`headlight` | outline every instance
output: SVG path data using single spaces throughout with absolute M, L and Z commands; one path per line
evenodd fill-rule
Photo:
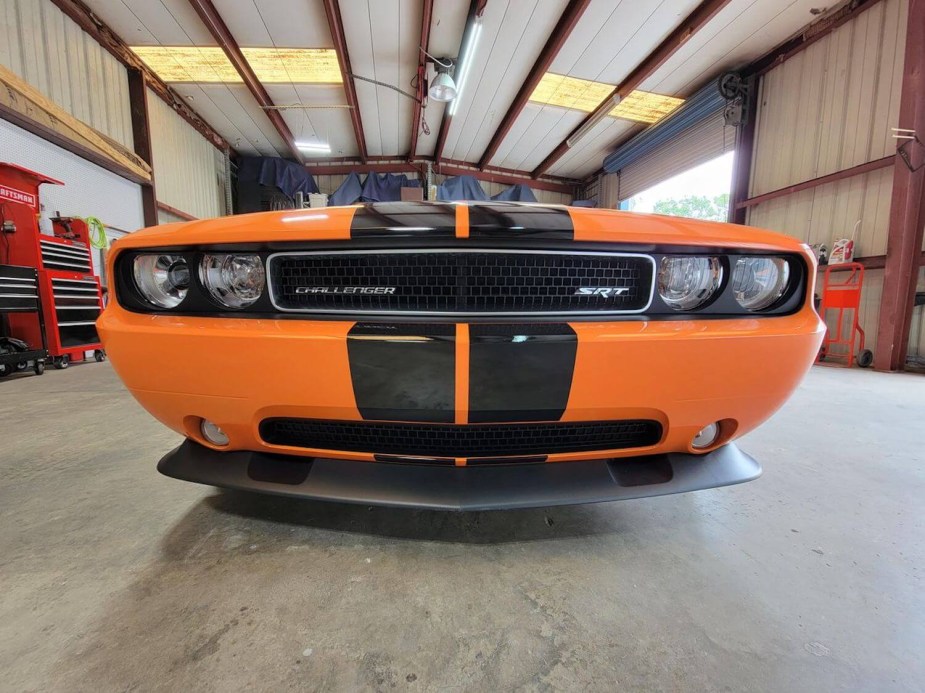
M 722 281 L 723 269 L 718 257 L 666 257 L 662 259 L 658 275 L 658 286 L 659 294 L 667 305 L 676 310 L 683 311 L 692 310 L 706 303 L 718 289 Z
M 760 311 L 773 305 L 783 296 L 788 286 L 790 271 L 789 264 L 785 259 L 776 257 L 740 257 L 736 262 L 733 274 L 732 283 L 733 292 L 739 305 L 750 311 Z
M 214 300 L 225 307 L 234 309 L 247 307 L 259 299 L 265 287 L 265 271 L 261 258 L 257 255 L 218 254 L 219 255 L 204 255 L 200 267 L 200 280 Z
M 182 256 L 165 254 L 143 254 L 135 257 L 133 263 L 133 276 L 137 289 L 147 301 L 160 308 L 171 309 L 179 305 L 187 295 L 190 281 L 190 272 L 187 262 Z

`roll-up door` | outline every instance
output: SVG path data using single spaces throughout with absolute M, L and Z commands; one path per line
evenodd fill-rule
M 718 111 L 701 122 L 685 130 L 653 151 L 621 169 L 619 173 L 619 199 L 625 200 L 674 176 L 713 159 L 734 149 L 736 128 L 724 125 L 722 111 Z
M 619 200 L 625 200 L 665 180 L 732 150 L 735 142 L 736 128 L 724 126 L 723 111 L 726 104 L 715 83 L 711 82 L 689 97 L 684 104 L 669 116 L 634 137 L 605 158 L 603 166 L 605 173 L 619 173 Z

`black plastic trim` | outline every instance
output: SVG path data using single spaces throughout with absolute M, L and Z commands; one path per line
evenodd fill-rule
M 650 307 L 642 314 L 585 314 L 545 316 L 541 314 L 490 316 L 441 316 L 438 320 L 448 323 L 501 323 L 519 321 L 535 323 L 640 321 L 659 320 L 691 320 L 736 319 L 744 317 L 764 318 L 791 315 L 799 311 L 805 302 L 809 269 L 801 256 L 795 253 L 755 251 L 741 248 L 719 248 L 711 246 L 657 246 L 646 244 L 564 242 L 546 241 L 511 235 L 477 240 L 479 248 L 556 251 L 570 253 L 593 252 L 636 253 L 652 255 L 658 264 L 665 255 L 717 255 L 723 259 L 724 279 L 718 296 L 707 305 L 694 311 L 678 312 L 665 304 L 655 290 Z M 123 307 L 132 312 L 200 317 L 222 317 L 324 321 L 369 320 L 382 322 L 433 323 L 436 318 L 425 315 L 404 315 L 400 316 L 329 313 L 282 313 L 271 305 L 268 291 L 253 305 L 241 310 L 221 309 L 208 296 L 208 292 L 199 284 L 197 268 L 203 254 L 214 252 L 260 253 L 264 258 L 276 252 L 379 249 L 456 248 L 462 250 L 475 247 L 468 239 L 443 238 L 427 235 L 425 244 L 421 238 L 398 237 L 387 241 L 381 238 L 350 242 L 306 242 L 218 245 L 176 246 L 126 250 L 116 260 L 116 298 Z M 788 293 L 770 309 L 758 312 L 745 311 L 735 300 L 730 289 L 732 269 L 731 259 L 739 255 L 785 257 L 790 263 L 792 279 Z M 191 265 L 192 282 L 186 299 L 175 309 L 169 311 L 156 308 L 139 297 L 131 272 L 131 261 L 137 254 L 166 253 L 183 255 Z
M 437 464 L 382 464 L 328 459 L 288 457 L 247 451 L 217 452 L 188 440 L 159 461 L 158 470 L 166 476 L 209 485 L 299 498 L 361 504 L 457 511 L 471 511 L 581 504 L 665 495 L 719 487 L 751 481 L 761 475 L 761 466 L 732 443 L 702 456 L 672 453 L 663 455 L 587 461 L 538 464 L 510 464 L 461 467 Z

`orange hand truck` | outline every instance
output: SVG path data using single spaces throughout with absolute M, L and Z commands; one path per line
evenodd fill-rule
M 859 323 L 859 310 L 865 267 L 859 263 L 827 265 L 823 271 L 823 287 L 818 311 L 820 316 L 827 325 L 827 331 L 818 355 L 816 361 L 844 361 L 843 365 L 850 367 L 853 361 L 862 368 L 868 368 L 873 362 L 873 353 L 865 347 L 865 334 Z M 828 318 L 834 314 L 834 332 L 831 327 Z M 836 272 L 845 279 L 837 281 L 834 276 Z M 842 347 L 832 351 L 833 346 Z M 845 314 L 850 311 L 847 321 Z

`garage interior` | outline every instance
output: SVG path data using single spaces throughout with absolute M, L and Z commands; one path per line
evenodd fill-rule
M 35 317 L 3 316 L 2 330 L 47 353 L 45 374 L 31 355 L 0 376 L 0 666 L 4 690 L 811 690 L 918 691 L 925 681 L 925 598 L 921 590 L 925 333 L 925 3 L 921 0 L 660 0 L 290 0 L 0 0 L 0 266 L 29 238 L 35 249 L 36 284 L 94 295 L 77 320 L 44 311 L 44 330 L 22 328 Z M 829 257 L 822 273 L 857 289 L 847 328 L 824 316 L 834 338 L 792 401 L 740 445 L 764 465 L 764 477 L 750 484 L 661 498 L 549 509 L 453 513 L 287 500 L 184 484 L 157 475 L 155 461 L 181 441 L 134 402 L 105 359 L 91 327 L 105 300 L 107 244 L 147 226 L 251 212 L 383 200 L 504 200 L 643 211 L 650 190 L 725 156 L 729 180 L 718 177 L 723 219 L 793 235 Z M 66 232 L 84 244 L 91 290 L 55 275 L 55 258 L 75 259 L 53 239 Z M 36 218 L 13 216 L 13 206 L 34 209 Z

